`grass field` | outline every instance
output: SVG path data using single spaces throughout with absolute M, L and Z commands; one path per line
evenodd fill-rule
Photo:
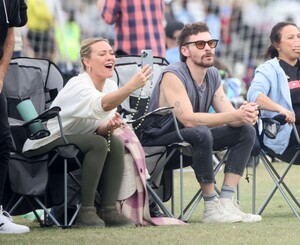
M 262 244 L 300 244 L 300 220 L 296 218 L 282 197 L 278 190 L 262 215 L 263 219 L 261 222 L 248 224 L 247 223 L 227 224 L 203 224 L 199 222 L 203 208 L 203 201 L 200 202 L 197 208 L 186 226 L 171 226 L 149 227 L 123 228 L 86 229 L 60 229 L 55 227 L 49 228 L 40 228 L 36 222 L 29 221 L 19 217 L 15 217 L 16 221 L 30 226 L 31 232 L 27 234 L 19 235 L 0 235 L 0 245 L 9 244 L 72 244 L 141 244 L 145 245 L 150 244 L 220 244 L 224 245 L 237 244 L 253 244 L 257 245 Z M 259 164 L 257 170 L 257 184 L 256 207 L 260 206 L 274 185 L 273 181 L 268 175 L 262 164 Z M 250 176 L 250 184 L 246 181 L 245 176 L 241 179 L 240 186 L 240 196 L 242 211 L 252 212 L 252 176 Z M 286 182 L 290 187 L 299 201 L 300 197 L 300 189 L 299 166 L 293 166 L 289 174 L 286 178 Z M 198 185 L 195 180 L 193 173 L 188 172 L 184 174 L 184 193 L 186 204 L 196 192 Z M 224 173 L 220 172 L 217 176 L 217 186 L 220 187 Z M 283 163 L 275 163 L 277 169 L 281 172 L 287 165 Z M 179 192 L 175 192 L 177 216 L 179 205 Z M 179 174 L 175 171 L 176 190 L 179 189 L 178 178 Z M 253 169 L 249 169 L 250 175 Z

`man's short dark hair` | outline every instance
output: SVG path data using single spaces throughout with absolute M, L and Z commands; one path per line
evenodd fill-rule
M 186 56 L 182 55 L 181 51 L 181 47 L 187 42 L 190 40 L 188 40 L 191 35 L 195 35 L 199 33 L 205 32 L 209 32 L 209 29 L 206 23 L 202 22 L 194 22 L 196 23 L 187 24 L 184 26 L 178 38 L 178 44 L 180 51 L 180 60 L 183 62 L 187 61 L 186 60 Z

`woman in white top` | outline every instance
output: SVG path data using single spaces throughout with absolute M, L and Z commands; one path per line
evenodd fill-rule
M 139 71 L 128 83 L 119 89 L 114 80 L 107 79 L 113 75 L 115 60 L 114 51 L 106 39 L 96 38 L 92 38 L 83 41 L 81 47 L 80 54 L 83 67 L 83 72 L 77 76 L 70 79 L 63 89 L 59 93 L 53 102 L 52 106 L 59 106 L 61 110 L 60 114 L 65 135 L 69 143 L 75 144 L 81 151 L 84 155 L 82 167 L 82 177 L 81 196 L 82 206 L 78 214 L 76 221 L 76 225 L 85 226 L 114 226 L 129 225 L 133 224 L 129 219 L 118 213 L 115 203 L 120 186 L 122 173 L 124 166 L 124 148 L 122 143 L 113 133 L 115 129 L 121 126 L 122 122 L 120 115 L 116 112 L 116 108 L 135 90 L 145 85 L 152 72 L 150 67 L 146 66 Z M 63 143 L 60 133 L 58 123 L 56 119 L 52 119 L 48 121 L 47 127 L 51 133 L 48 137 L 36 141 L 27 140 L 24 146 L 23 151 L 26 156 L 33 156 L 45 153 L 51 151 L 54 147 Z M 97 188 L 101 189 L 102 195 L 102 210 L 96 210 L 94 206 L 94 199 Z M 101 177 L 101 184 L 98 186 Z

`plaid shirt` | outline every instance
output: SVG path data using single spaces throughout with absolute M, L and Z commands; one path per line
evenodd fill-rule
M 165 57 L 165 42 L 163 22 L 164 18 L 164 0 L 106 0 L 103 7 L 102 16 L 106 23 L 111 24 L 115 24 L 115 38 L 114 42 L 115 50 L 121 50 L 127 54 L 138 55 L 140 54 L 142 49 L 152 49 L 154 57 L 155 56 Z

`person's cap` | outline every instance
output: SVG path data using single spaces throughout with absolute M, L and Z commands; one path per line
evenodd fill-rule
M 165 28 L 165 31 L 166 37 L 173 39 L 174 39 L 174 35 L 175 31 L 181 30 L 184 26 L 185 25 L 181 22 L 175 21 L 171 21 L 173 22 L 168 22 Z

